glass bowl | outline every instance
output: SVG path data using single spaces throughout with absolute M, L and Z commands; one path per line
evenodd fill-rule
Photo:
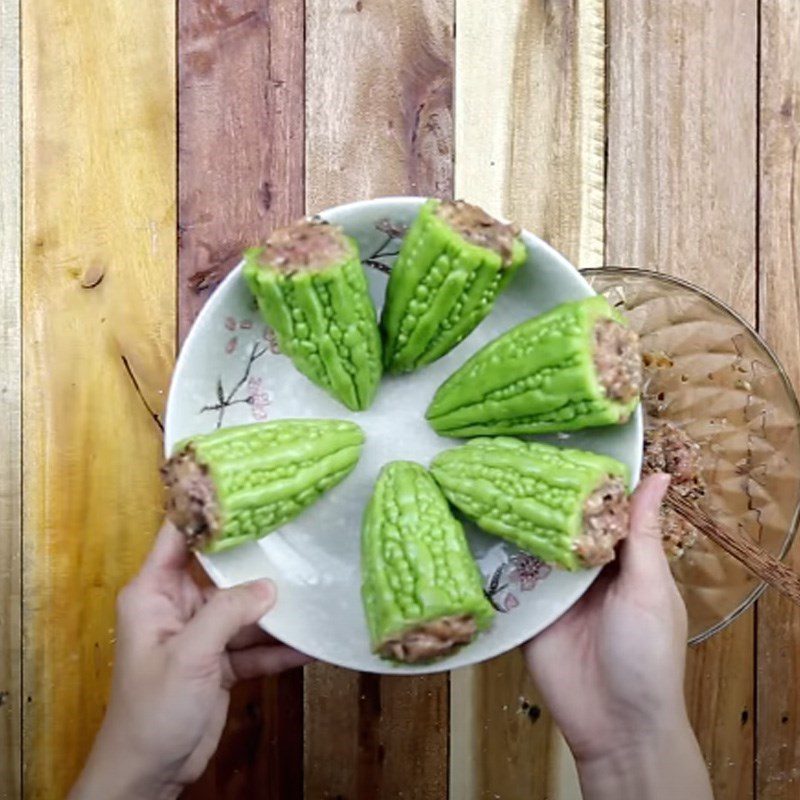
M 702 473 L 709 490 L 703 504 L 724 527 L 751 538 L 776 557 L 784 557 L 792 543 L 800 515 L 800 406 L 788 377 L 769 346 L 744 319 L 708 292 L 680 279 L 633 268 L 608 267 L 581 271 L 593 288 L 626 314 L 641 337 L 646 366 L 645 407 L 648 422 L 664 420 L 674 423 L 701 445 Z M 762 583 L 706 537 L 699 535 L 695 545 L 672 563 L 673 572 L 688 608 L 690 644 L 698 643 L 719 631 L 750 606 L 765 588 Z

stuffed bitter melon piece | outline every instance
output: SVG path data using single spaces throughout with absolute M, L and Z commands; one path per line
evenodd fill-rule
M 290 357 L 298 370 L 352 410 L 364 410 L 372 403 L 381 375 L 381 344 L 376 315 L 355 241 L 345 235 L 340 227 L 313 220 L 302 220 L 272 233 L 263 248 L 253 248 L 245 254 L 244 277 L 259 306 L 263 318 L 274 329 L 281 350 Z
M 303 419 L 274 421 L 227 428 L 208 434 L 195 436 L 178 444 L 173 455 L 162 468 L 162 476 L 168 491 L 167 516 L 186 537 L 192 549 L 216 552 L 262 536 L 286 523 L 316 501 L 323 493 L 343 480 L 357 463 L 364 440 L 363 431 L 356 425 L 347 421 Z
M 441 453 L 432 461 L 431 472 L 450 502 L 485 531 L 500 536 L 547 562 L 558 564 L 570 570 L 604 564 L 613 559 L 615 544 L 627 534 L 629 520 L 628 471 L 625 465 L 607 456 L 504 437 L 476 439 L 463 446 Z
M 494 612 L 483 593 L 481 577 L 472 557 L 461 524 L 452 516 L 447 502 L 429 473 L 418 464 L 411 462 L 391 462 L 382 469 L 364 517 L 362 532 L 362 594 L 373 650 L 383 657 L 411 663 L 439 658 L 468 643 L 491 622 Z
M 465 338 L 489 313 L 496 298 L 527 258 L 517 227 L 496 220 L 477 207 L 462 201 L 443 201 L 432 199 L 425 203 L 405 236 L 400 252 L 391 272 L 381 323 L 384 334 L 384 366 L 393 373 L 407 372 L 442 357 Z
M 625 320 L 601 295 L 578 301 L 565 303 L 508 331 L 478 351 L 438 389 L 426 413 L 427 418 L 438 433 L 451 436 L 464 436 L 544 433 L 623 423 L 628 420 L 638 404 L 642 378 L 641 359 L 637 334 L 629 329 Z

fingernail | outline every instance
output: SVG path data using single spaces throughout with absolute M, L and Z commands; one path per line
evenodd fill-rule
M 669 473 L 655 473 L 652 478 L 656 481 L 659 488 L 664 488 L 665 491 L 671 481 L 672 477 Z
M 276 594 L 276 588 L 274 583 L 268 579 L 263 579 L 249 583 L 248 588 L 252 595 L 261 602 L 265 606 L 271 605 L 275 598 Z

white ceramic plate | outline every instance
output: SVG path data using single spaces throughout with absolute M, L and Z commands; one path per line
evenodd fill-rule
M 301 376 L 277 349 L 273 335 L 262 323 L 237 267 L 216 290 L 201 312 L 182 349 L 172 381 L 166 413 L 165 442 L 167 453 L 180 438 L 226 426 L 268 419 L 311 417 L 352 419 L 367 432 L 364 452 L 353 474 L 295 520 L 259 541 L 200 559 L 213 580 L 221 587 L 268 576 L 278 587 L 278 605 L 260 621 L 263 628 L 281 640 L 318 659 L 357 670 L 395 674 L 431 673 L 477 663 L 508 651 L 538 633 L 566 611 L 594 581 L 598 570 L 569 573 L 553 570 L 508 544 L 467 525 L 469 541 L 498 614 L 491 629 L 452 657 L 433 664 L 396 666 L 371 654 L 360 596 L 359 538 L 361 518 L 378 471 L 388 460 L 407 459 L 427 465 L 436 453 L 458 442 L 437 436 L 426 423 L 423 414 L 437 386 L 478 349 L 514 325 L 561 302 L 594 294 L 585 281 L 566 259 L 534 235 L 523 232 L 529 260 L 486 319 L 461 345 L 437 362 L 405 377 L 385 377 L 371 410 L 353 414 Z M 424 198 L 398 197 L 358 202 L 328 210 L 320 216 L 339 225 L 359 241 L 363 258 L 373 255 L 366 268 L 374 301 L 380 309 L 390 265 L 399 242 L 388 238 L 384 220 L 399 226 L 411 222 Z M 639 412 L 626 426 L 543 438 L 616 456 L 639 475 L 642 445 L 642 416 Z

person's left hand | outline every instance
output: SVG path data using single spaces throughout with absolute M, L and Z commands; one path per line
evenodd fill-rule
M 71 794 L 71 800 L 129 798 L 172 798 L 201 775 L 220 739 L 228 711 L 230 688 L 239 680 L 278 673 L 310 661 L 309 657 L 275 641 L 255 624 L 275 603 L 275 586 L 265 580 L 225 590 L 200 590 L 187 571 L 190 555 L 183 537 L 169 522 L 162 527 L 152 551 L 139 574 L 120 593 L 117 606 L 117 644 L 110 705 L 86 767 Z

